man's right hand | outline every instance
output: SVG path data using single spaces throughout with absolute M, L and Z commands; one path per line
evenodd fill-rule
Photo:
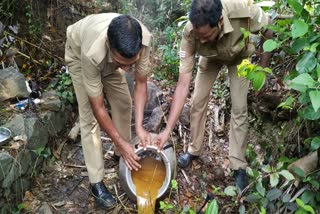
M 133 147 L 128 142 L 124 142 L 120 145 L 118 145 L 118 149 L 126 164 L 130 170 L 135 169 L 133 170 L 137 170 L 142 167 L 141 166 L 138 162 L 140 159 L 140 158 L 135 152 Z
M 170 131 L 167 129 L 166 129 L 162 131 L 159 135 L 155 137 L 152 143 L 153 144 L 157 146 L 158 148 L 158 152 L 160 152 L 162 150 L 163 146 L 168 140 L 170 136 Z

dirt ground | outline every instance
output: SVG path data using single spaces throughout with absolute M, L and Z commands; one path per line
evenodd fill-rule
M 106 173 L 104 181 L 107 187 L 118 199 L 118 206 L 113 210 L 107 211 L 95 206 L 94 199 L 90 193 L 89 184 L 81 147 L 80 139 L 73 143 L 69 142 L 62 138 L 53 143 L 54 147 L 55 160 L 50 159 L 46 160 L 41 174 L 36 177 L 35 185 L 30 194 L 33 202 L 33 211 L 38 209 L 42 204 L 47 203 L 53 213 L 137 213 L 137 209 L 135 203 L 129 200 L 126 194 L 120 185 L 118 173 L 118 162 L 112 158 L 112 142 L 109 140 L 103 140 Z M 178 167 L 176 169 L 176 180 L 178 184 L 178 191 L 174 190 L 170 191 L 163 200 L 173 205 L 180 211 L 187 211 L 189 207 L 196 211 L 202 206 L 205 200 L 207 193 L 220 188 L 218 192 L 222 192 L 225 187 L 233 184 L 233 179 L 229 170 L 227 157 L 228 151 L 228 139 L 227 130 L 220 137 L 216 136 L 212 140 L 208 139 L 208 133 L 206 133 L 206 139 L 203 153 L 200 158 L 193 161 L 191 166 L 183 170 Z M 186 149 L 189 141 L 189 128 L 177 125 L 171 141 L 175 142 L 175 146 L 177 157 Z M 233 213 L 236 209 L 232 203 L 224 203 L 231 200 L 227 197 L 215 193 L 215 197 L 218 201 L 220 207 L 219 212 Z M 165 213 L 159 210 L 159 202 L 158 200 L 156 213 Z M 57 154 L 57 148 L 60 146 L 61 153 Z M 25 201 L 31 198 L 25 197 Z M 174 211 L 167 213 L 175 213 Z M 209 146 L 209 141 L 212 141 Z

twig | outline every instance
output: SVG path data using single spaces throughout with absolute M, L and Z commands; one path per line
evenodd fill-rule
M 187 176 L 186 172 L 182 169 L 181 170 L 188 184 L 191 185 L 191 183 L 188 176 Z
M 65 164 L 63 165 L 67 167 L 78 168 L 86 168 L 86 166 L 79 165 L 71 164 Z
M 125 212 L 131 213 L 129 212 L 134 210 L 132 209 L 131 209 L 126 206 L 125 206 L 120 197 L 118 194 L 118 190 L 117 189 L 116 184 L 113 185 L 117 198 L 119 201 L 122 207 L 124 208 Z
M 289 202 L 291 202 L 295 201 L 295 199 L 299 197 L 307 188 L 307 186 L 305 186 L 299 190 L 291 199 Z
M 57 153 L 60 157 L 61 155 L 61 153 L 64 146 L 67 141 L 67 139 L 63 140 L 63 141 L 59 146 L 57 150 Z

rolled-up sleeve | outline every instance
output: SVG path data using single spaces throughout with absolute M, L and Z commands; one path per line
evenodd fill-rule
M 97 97 L 102 94 L 103 88 L 103 86 L 101 80 L 101 71 L 90 61 L 88 57 L 83 54 L 82 55 L 81 57 L 82 77 L 84 85 L 84 86 L 88 94 L 88 96 L 93 97 Z
M 250 8 L 251 17 L 250 26 L 250 31 L 253 33 L 255 33 L 261 30 L 261 28 L 262 28 L 268 24 L 269 20 L 269 18 L 267 14 L 258 6 L 253 4 Z
M 194 37 L 190 35 L 190 33 L 188 29 L 188 25 L 186 25 L 183 31 L 180 49 L 179 55 L 180 59 L 179 73 L 187 73 L 192 72 L 195 62 L 195 41 Z
M 148 46 L 143 46 L 139 61 L 138 62 L 136 65 L 136 72 L 143 76 L 149 76 L 151 72 L 149 66 L 150 53 L 151 49 L 150 45 Z

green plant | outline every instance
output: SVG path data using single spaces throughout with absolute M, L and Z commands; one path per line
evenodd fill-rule
M 33 169 L 31 176 L 32 178 L 32 176 L 36 176 L 36 170 L 38 163 L 39 159 L 45 159 L 51 156 L 51 152 L 50 148 L 40 147 L 40 148 L 33 150 L 32 150 L 37 156 L 37 158 L 34 164 Z
M 71 77 L 68 73 L 64 72 L 66 73 L 62 73 L 56 76 L 59 79 L 58 84 L 56 88 L 57 92 L 57 94 L 64 103 L 66 103 L 73 104 L 75 101 L 75 95 Z
M 180 44 L 181 38 L 180 36 L 182 32 L 182 25 L 179 26 L 181 27 L 172 26 L 168 26 L 163 33 L 164 39 L 164 43 L 163 45 L 159 45 L 159 54 L 161 58 L 162 56 L 161 64 L 157 66 L 154 70 L 154 78 L 157 80 L 167 80 L 169 84 L 173 84 L 174 83 L 178 80 L 179 74 L 179 55 L 178 55 Z M 186 21 L 186 20 L 185 16 L 179 20 L 183 19 L 182 20 L 182 22 Z
M 29 33 L 31 36 L 36 37 L 40 34 L 41 30 L 40 24 L 38 19 L 35 18 L 33 14 L 32 3 L 28 2 L 26 2 L 25 9 L 25 15 L 27 19 Z
M 254 90 L 258 91 L 262 88 L 265 83 L 266 78 L 266 74 L 272 74 L 272 73 L 271 69 L 266 67 L 264 68 L 263 68 L 260 66 L 250 63 L 251 62 L 247 59 L 246 59 L 242 61 L 241 64 L 237 66 L 238 70 L 238 76 L 243 76 L 247 79 L 252 81 Z

